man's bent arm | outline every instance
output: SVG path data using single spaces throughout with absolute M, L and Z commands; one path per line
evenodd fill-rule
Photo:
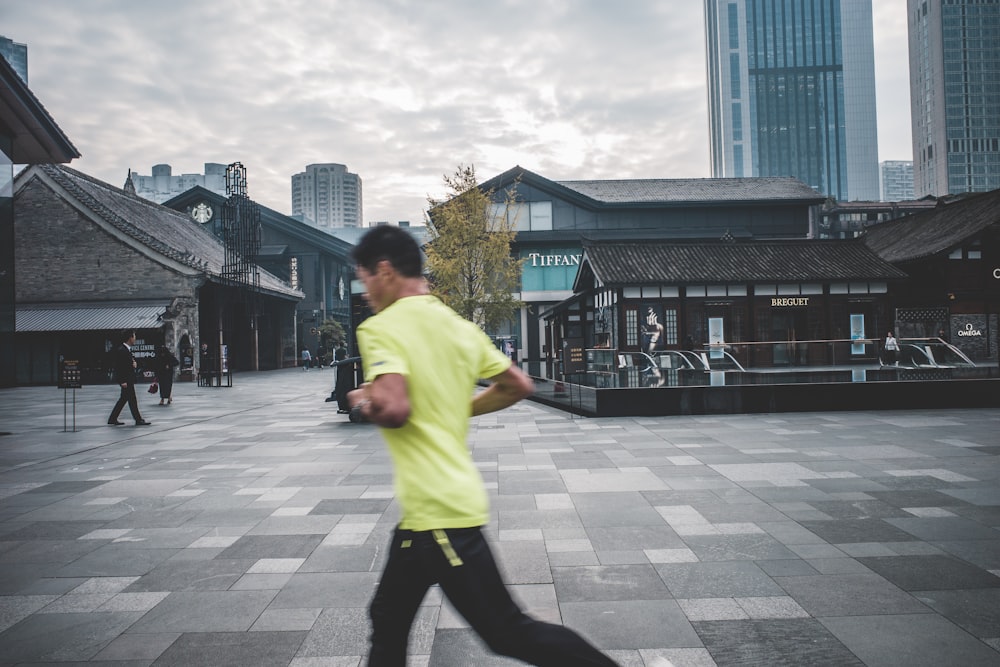
M 348 393 L 348 400 L 352 408 L 360 406 L 362 416 L 369 421 L 385 428 L 398 428 L 404 425 L 410 416 L 410 404 L 406 379 L 402 374 L 389 373 L 379 376 L 369 383 L 365 383 L 360 387 Z
M 503 409 L 534 393 L 534 383 L 526 374 L 517 367 L 512 365 L 505 371 L 489 379 L 492 383 L 488 388 L 474 396 L 472 402 L 472 415 L 476 416 Z

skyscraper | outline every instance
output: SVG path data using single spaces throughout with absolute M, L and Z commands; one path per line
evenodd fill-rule
M 0 36 L 0 56 L 4 57 L 12 67 L 24 83 L 28 83 L 27 44 L 18 43 L 6 37 Z
M 346 165 L 328 163 L 307 165 L 305 172 L 293 175 L 291 179 L 292 201 L 292 215 L 301 215 L 309 223 L 321 228 L 363 227 L 362 208 L 362 184 L 360 176 L 347 171 Z
M 910 87 L 915 193 L 918 197 L 1000 189 L 1000 0 L 908 0 Z
M 706 35 L 712 172 L 714 177 L 793 176 L 837 200 L 875 200 L 879 198 L 872 13 L 871 0 L 705 0 Z
M 905 201 L 914 199 L 913 174 L 913 161 L 882 161 L 880 165 L 880 183 L 881 201 L 888 202 L 894 202 Z

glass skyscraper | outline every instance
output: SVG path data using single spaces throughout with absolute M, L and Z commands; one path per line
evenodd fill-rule
M 994 190 L 1000 188 L 1000 0 L 908 0 L 910 80 L 915 192 L 916 197 Z
M 873 36 L 871 0 L 705 0 L 712 172 L 714 177 L 793 176 L 839 201 L 879 199 Z

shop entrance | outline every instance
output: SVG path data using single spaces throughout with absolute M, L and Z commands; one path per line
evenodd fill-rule
M 800 344 L 796 341 L 805 339 L 807 328 L 806 309 L 790 309 L 771 312 L 771 339 L 774 343 L 772 349 L 774 366 L 804 365 L 808 363 L 808 344 Z

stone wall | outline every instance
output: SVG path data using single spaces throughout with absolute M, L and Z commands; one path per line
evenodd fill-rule
M 16 300 L 23 303 L 41 302 L 170 299 L 178 296 L 195 300 L 201 276 L 186 276 L 167 267 L 141 253 L 99 226 L 72 207 L 43 183 L 36 179 L 27 184 L 15 198 Z

